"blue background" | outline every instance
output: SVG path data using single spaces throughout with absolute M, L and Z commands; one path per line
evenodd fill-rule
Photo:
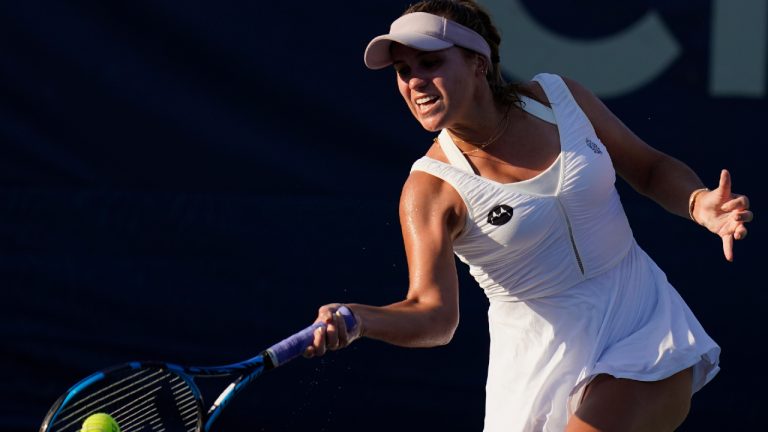
M 399 99 L 392 71 L 367 71 L 361 55 L 370 37 L 383 33 L 409 2 L 282 2 L 137 0 L 130 2 L 27 0 L 0 4 L 0 362 L 0 431 L 34 431 L 52 402 L 74 382 L 98 368 L 133 359 L 158 359 L 187 364 L 221 364 L 246 358 L 311 322 L 318 306 L 333 301 L 383 304 L 401 299 L 407 288 L 407 274 L 396 210 L 400 189 L 411 165 L 432 142 Z M 462 322 L 451 345 L 433 349 L 401 349 L 367 339 L 318 360 L 300 360 L 266 375 L 230 406 L 221 418 L 220 430 L 293 431 L 482 430 L 488 340 L 485 297 L 461 265 Z M 715 187 L 721 167 L 732 170 L 735 191 L 749 195 L 758 219 L 764 192 L 766 98 L 712 97 L 708 92 L 710 2 L 676 1 L 590 1 L 524 2 L 538 21 L 559 34 L 590 39 L 614 33 L 654 9 L 682 45 L 683 53 L 660 77 L 635 92 L 605 101 L 641 138 L 690 164 L 710 187 Z M 763 390 L 768 382 L 760 369 L 765 335 L 762 229 L 751 224 L 749 240 L 737 243 L 735 263 L 723 260 L 719 239 L 690 222 L 667 213 L 620 182 L 618 186 L 638 242 L 653 256 L 722 349 L 722 372 L 694 398 L 691 415 L 681 430 L 753 430 L 768 399 Z

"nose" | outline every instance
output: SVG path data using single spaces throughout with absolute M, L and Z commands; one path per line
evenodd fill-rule
M 418 76 L 413 75 L 409 80 L 408 83 L 409 89 L 413 90 L 423 88 L 426 84 L 426 80 Z

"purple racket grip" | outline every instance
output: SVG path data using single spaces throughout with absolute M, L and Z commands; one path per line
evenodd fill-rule
M 272 363 L 273 367 L 279 366 L 301 355 L 314 339 L 314 332 L 317 328 L 326 326 L 325 323 L 318 322 L 313 324 L 301 331 L 289 337 L 267 349 L 266 351 Z M 344 319 L 347 330 L 349 332 L 353 331 L 357 323 L 351 311 L 345 306 L 341 306 L 337 311 Z

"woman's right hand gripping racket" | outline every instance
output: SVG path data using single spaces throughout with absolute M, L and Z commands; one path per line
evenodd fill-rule
M 208 432 L 221 411 L 235 395 L 263 372 L 279 366 L 301 355 L 314 339 L 314 330 L 327 324 L 316 323 L 274 345 L 257 356 L 241 362 L 222 366 L 200 367 L 190 367 L 161 362 L 132 362 L 120 365 L 95 373 L 79 382 L 57 400 L 44 419 L 40 432 L 79 432 L 84 421 L 96 413 L 105 413 L 113 418 L 122 432 L 193 432 L 197 431 Z M 202 396 L 194 381 L 195 377 L 228 377 L 236 377 L 221 393 L 206 411 Z M 342 305 L 336 312 L 344 319 L 336 320 L 351 332 L 357 324 L 351 311 Z

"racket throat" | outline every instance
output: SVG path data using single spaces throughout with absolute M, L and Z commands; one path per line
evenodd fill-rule
M 210 431 L 213 423 L 218 417 L 224 408 L 229 402 L 237 389 L 242 377 L 241 378 L 229 384 L 227 388 L 223 391 L 213 403 L 209 409 L 206 416 L 207 417 L 203 429 L 204 432 Z
M 226 405 L 227 402 L 230 395 L 234 390 L 239 380 L 229 384 L 229 386 L 223 391 L 212 405 L 208 411 L 208 415 L 209 415 L 216 410 L 221 406 Z

